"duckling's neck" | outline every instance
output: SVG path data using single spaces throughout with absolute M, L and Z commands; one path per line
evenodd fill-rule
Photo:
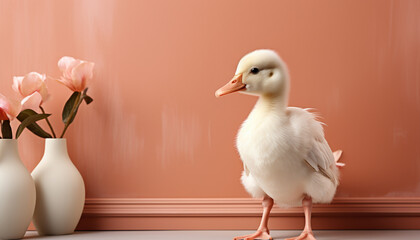
M 261 114 L 263 115 L 271 113 L 280 114 L 285 113 L 287 106 L 288 102 L 287 99 L 287 95 L 283 94 L 281 95 L 275 95 L 277 96 L 269 95 L 264 95 L 260 96 L 255 106 L 253 111 L 259 115 Z

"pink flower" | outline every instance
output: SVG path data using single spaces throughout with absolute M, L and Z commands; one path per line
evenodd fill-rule
M 11 101 L 1 94 L 0 95 L 0 120 L 13 120 L 19 113 L 21 109 L 21 105 L 20 104 L 18 101 Z
M 13 82 L 12 89 L 16 92 L 23 98 L 21 102 L 22 106 L 22 109 L 32 109 L 36 111 L 42 103 L 46 101 L 49 97 L 48 90 L 45 82 L 46 78 L 45 74 L 43 75 L 36 72 L 30 72 L 24 76 L 14 77 Z
M 73 91 L 77 92 L 81 92 L 87 87 L 93 76 L 93 71 L 94 63 L 77 59 L 70 57 L 66 56 L 61 58 L 58 62 L 58 68 L 62 71 L 63 75 L 58 81 L 66 86 Z

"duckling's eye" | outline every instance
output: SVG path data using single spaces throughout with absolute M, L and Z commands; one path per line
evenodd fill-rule
M 255 67 L 253 68 L 249 71 L 253 74 L 258 74 L 260 70 L 257 68 Z

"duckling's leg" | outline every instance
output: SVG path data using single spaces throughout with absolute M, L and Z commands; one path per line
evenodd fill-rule
M 268 222 L 270 212 L 273 206 L 273 200 L 270 196 L 265 196 L 263 199 L 262 203 L 263 209 L 263 213 L 260 225 L 257 231 L 253 234 L 243 236 L 235 237 L 234 240 L 244 239 L 245 240 L 264 239 L 268 240 L 272 240 L 272 237 L 269 235 Z
M 287 240 L 316 240 L 313 234 L 311 226 L 311 217 L 312 205 L 312 201 L 311 197 L 307 196 L 306 195 L 302 201 L 302 205 L 304 209 L 305 219 L 305 226 L 303 231 L 300 236 L 292 238 L 286 239 Z

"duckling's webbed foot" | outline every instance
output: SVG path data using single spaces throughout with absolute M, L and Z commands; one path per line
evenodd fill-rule
M 258 239 L 267 240 L 272 240 L 272 237 L 269 235 L 268 224 L 269 215 L 273 205 L 273 199 L 267 196 L 265 196 L 262 202 L 263 208 L 263 213 L 260 225 L 257 231 L 253 234 L 241 236 L 233 238 L 233 240 L 241 240 L 239 239 L 250 240 Z
M 235 236 L 234 240 L 242 240 L 240 239 L 249 240 L 259 239 L 266 240 L 272 240 L 272 237 L 269 235 L 268 230 L 258 230 L 253 234 L 247 235 L 236 237 Z
M 287 240 L 316 240 L 316 239 L 313 234 L 312 232 L 304 232 L 306 231 L 302 232 L 300 236 L 286 239 Z

